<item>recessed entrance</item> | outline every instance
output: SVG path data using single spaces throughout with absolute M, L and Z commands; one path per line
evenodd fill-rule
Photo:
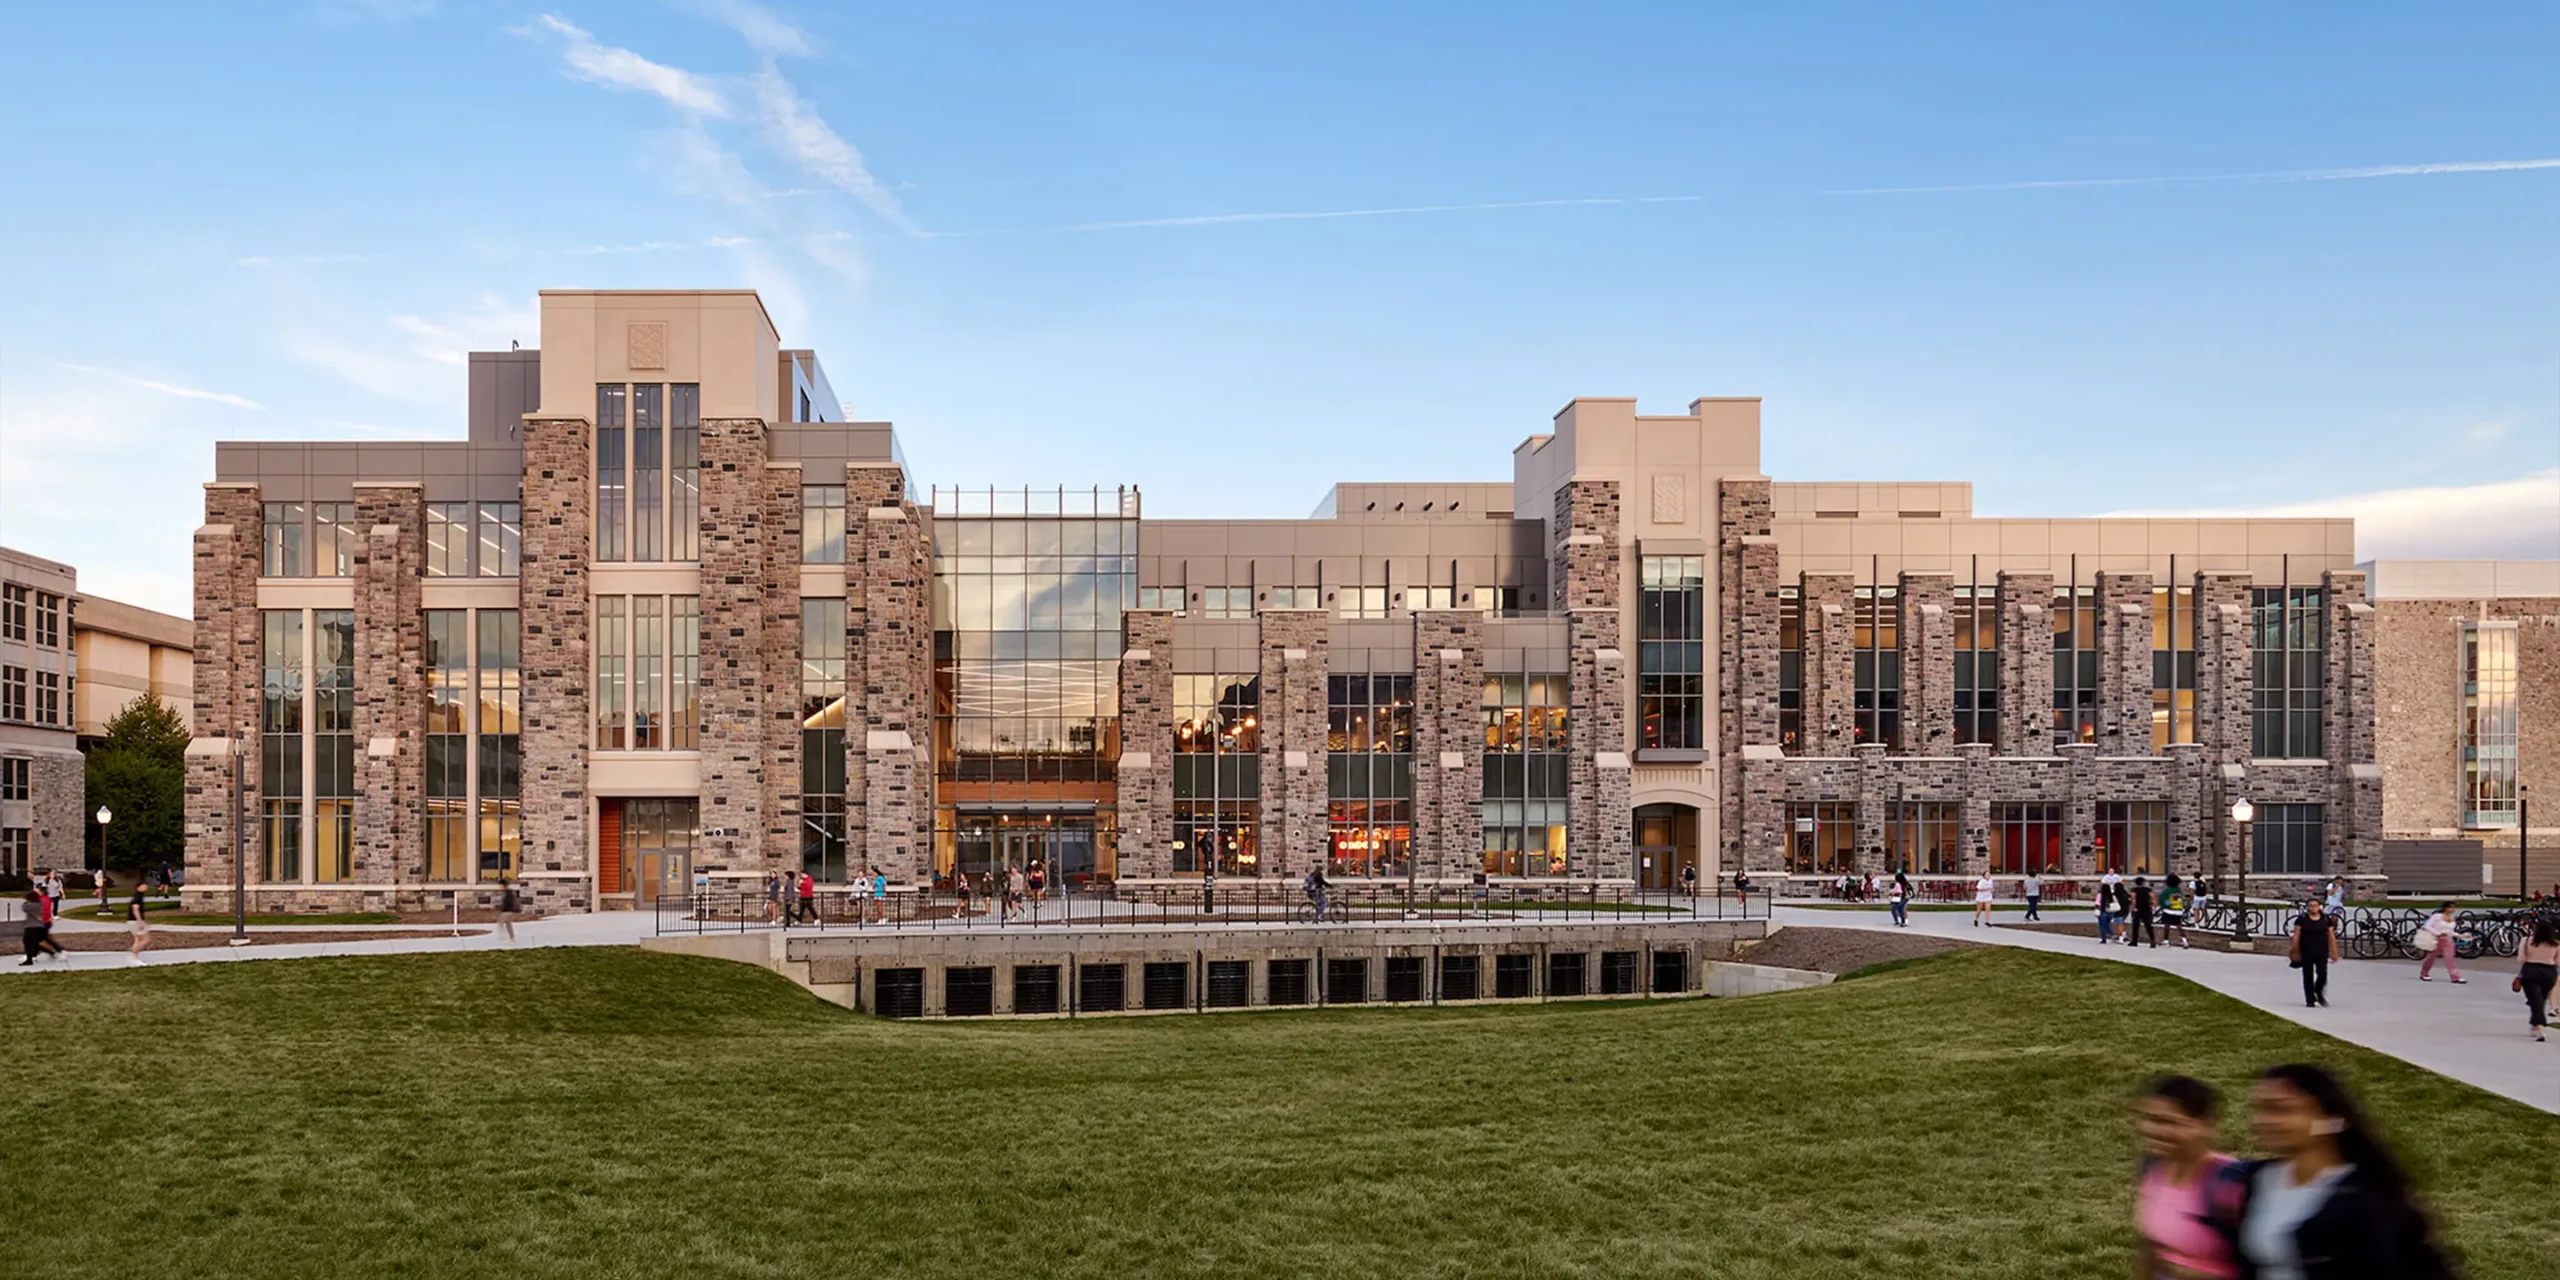
M 1699 809 L 1669 802 L 1639 806 L 1634 815 L 1635 832 L 1634 841 L 1639 884 L 1646 890 L 1667 890 L 1679 887 L 1681 868 L 1698 866 Z
M 1097 821 L 1091 814 L 1018 813 L 964 814 L 960 814 L 954 849 L 954 869 L 980 887 L 1001 883 L 1012 870 L 1044 866 L 1051 885 L 1080 884 L 1090 881 L 1096 873 Z
M 694 797 L 610 797 L 600 800 L 598 829 L 601 857 L 601 893 L 633 893 L 639 906 L 653 905 L 664 895 L 680 899 L 687 895 L 698 838 L 698 799 Z

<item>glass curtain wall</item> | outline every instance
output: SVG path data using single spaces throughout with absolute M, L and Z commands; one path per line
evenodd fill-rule
M 2152 703 L 2152 743 L 2155 754 L 2172 743 L 2194 743 L 2197 679 L 2195 587 L 2191 584 L 2154 587 L 2152 594 L 2153 658 Z M 2177 584 L 2177 559 L 2173 555 L 2169 562 L 2169 582 Z
M 1405 674 L 1346 674 L 1328 676 L 1328 779 L 1331 873 L 1347 876 L 1400 877 L 1408 875 L 1411 849 L 1413 676 Z
M 2518 628 L 2512 621 L 2465 624 L 2462 635 L 2462 766 L 2461 789 L 2462 826 L 2471 829 L 2516 827 L 2519 819 L 2519 740 Z
M 2294 587 L 2288 583 L 2276 588 L 2253 588 L 2253 754 L 2260 758 L 2316 758 L 2322 755 L 2323 686 L 2327 661 L 2327 598 L 2323 587 Z
M 2100 651 L 2097 630 L 2098 611 L 2095 587 L 2079 585 L 2075 557 L 2071 571 L 2072 582 L 2053 588 L 2054 649 L 2053 654 L 2054 679 L 2052 729 L 2054 745 L 2095 741 L 2097 724 Z
M 1703 750 L 1705 733 L 1703 556 L 1646 556 L 1641 559 L 1639 705 L 1640 743 L 1644 748 Z
M 425 733 L 425 793 L 426 881 L 457 882 L 470 878 L 469 827 L 471 768 L 471 744 L 469 712 L 471 655 L 468 609 L 426 610 L 425 627 L 428 697 Z
M 1259 811 L 1259 676 L 1243 675 L 1176 675 L 1174 679 L 1176 720 L 1173 766 L 1174 836 L 1171 865 L 1176 874 L 1195 874 L 1208 867 L 1223 876 L 1252 876 L 1262 873 L 1258 847 Z
M 319 610 L 314 613 L 314 665 L 311 813 L 314 849 L 312 878 L 323 884 L 350 879 L 353 798 L 356 794 L 354 732 L 354 616 L 351 610 Z
M 1801 754 L 1803 729 L 1803 610 L 1800 587 L 1780 587 L 1779 612 L 1780 623 L 1779 656 L 1779 732 L 1781 751 L 1788 755 Z
M 1899 587 L 1875 582 L 1856 589 L 1854 600 L 1854 653 L 1855 741 L 1899 747 L 1901 675 L 1898 630 Z
M 260 764 L 262 879 L 271 883 L 300 881 L 304 782 L 305 633 L 302 610 L 265 610 L 261 617 L 261 653 L 262 675 Z
M 1482 707 L 1485 735 L 1482 788 L 1484 805 L 1484 871 L 1491 876 L 1556 876 L 1566 873 L 1568 703 L 1565 673 L 1488 673 L 1484 681 Z
M 699 504 L 699 389 L 697 384 L 620 383 L 598 385 L 594 451 L 596 490 L 594 559 L 609 562 L 689 561 L 698 558 Z
M 1115 874 L 1116 764 L 1119 756 L 1117 682 L 1122 612 L 1135 606 L 1140 506 L 1134 490 L 934 489 L 935 857 L 937 877 L 947 884 L 957 870 L 978 878 L 1035 861 L 1046 866 L 1052 886 L 1108 878 Z
M 846 718 L 847 608 L 842 596 L 802 599 L 801 672 L 801 852 L 803 869 L 822 882 L 841 883 L 848 875 L 846 808 L 848 773 L 845 738 Z
M 1999 702 L 1998 608 L 1996 588 L 1980 583 L 1977 556 L 1971 582 L 1954 586 L 1953 609 L 1955 742 L 1960 743 L 1996 743 Z

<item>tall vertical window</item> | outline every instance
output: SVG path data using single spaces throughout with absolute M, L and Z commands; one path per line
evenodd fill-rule
M 1847 802 L 1789 802 L 1786 807 L 1789 847 L 1789 871 L 1794 874 L 1826 874 L 1850 870 L 1855 868 L 1855 804 Z
M 2255 806 L 2255 820 L 2251 832 L 2251 871 L 2256 874 L 2317 874 L 2323 871 L 2324 805 L 2315 804 L 2264 804 Z
M 665 691 L 663 682 L 665 646 L 664 599 L 656 596 L 634 596 L 632 600 L 633 629 L 632 668 L 632 748 L 646 750 L 665 747 L 664 709 Z
M 471 562 L 473 511 L 472 504 L 465 502 L 441 502 L 425 504 L 426 575 L 432 577 L 460 577 L 469 575 Z
M 353 503 L 316 503 L 312 505 L 313 535 L 312 572 L 318 576 L 350 577 L 358 536 Z
M 1779 736 L 1782 753 L 1790 755 L 1800 754 L 1803 740 L 1803 605 L 1800 588 L 1782 586 L 1779 593 Z
M 0 667 L 0 720 L 27 721 L 30 715 L 29 692 L 29 672 L 27 668 L 15 666 Z
M 1900 746 L 1900 705 L 1901 679 L 1898 628 L 1899 588 L 1878 583 L 1856 589 L 1854 600 L 1853 667 L 1856 742 Z
M 313 615 L 312 784 L 310 812 L 314 846 L 313 875 L 318 882 L 335 883 L 350 879 L 353 799 L 356 793 L 354 731 L 354 613 L 346 610 L 319 610 Z
M 1974 584 L 1957 586 L 1952 603 L 1954 652 L 1953 693 L 1955 716 L 1954 740 L 1958 743 L 1996 743 L 1999 702 L 1998 608 L 1995 589 Z
M 2156 586 L 2152 593 L 2153 655 L 2152 742 L 2155 753 L 2172 743 L 2194 743 L 2197 678 L 2195 635 L 2196 604 L 2193 585 Z M 2171 578 L 2176 577 L 2176 558 L 2171 559 Z
M 596 469 L 595 558 L 602 561 L 620 561 L 627 558 L 628 493 L 627 450 L 627 388 L 619 384 L 599 386 L 596 422 L 595 465 Z
M 308 576 L 309 570 L 305 555 L 305 511 L 302 503 L 263 503 L 263 536 L 262 575 L 269 577 L 293 577 Z
M 1639 702 L 1642 747 L 1673 749 L 1702 749 L 1705 736 L 1703 652 L 1704 630 L 1703 556 L 1646 556 L 1641 559 Z
M 478 509 L 478 575 L 488 577 L 514 577 L 520 574 L 522 510 L 520 502 L 494 502 L 481 504 Z
M 30 589 L 24 585 L 8 584 L 0 587 L 0 639 L 24 641 L 28 638 Z
M 1221 875 L 1253 876 L 1259 873 L 1258 837 L 1259 789 L 1258 677 L 1247 675 L 1176 675 L 1175 695 L 1173 871 L 1188 874 L 1211 868 Z
M 1886 828 L 1886 861 L 1889 868 L 1915 874 L 1955 874 L 1964 870 L 1960 842 L 1961 806 L 1953 802 L 1907 801 L 1896 804 Z
M 266 610 L 261 615 L 261 661 L 262 665 L 260 766 L 262 879 L 271 882 L 299 881 L 301 872 L 305 672 L 304 618 L 301 610 Z
M 633 561 L 655 562 L 665 559 L 664 520 L 664 386 L 642 383 L 631 388 L 632 525 Z
M 1567 868 L 1567 676 L 1563 673 L 1487 673 L 1481 706 L 1485 732 L 1483 764 L 1484 871 L 1490 875 L 1526 876 L 1563 875 Z
M 2464 624 L 2462 631 L 2462 705 L 2461 804 L 2465 828 L 2514 827 L 2518 821 L 2519 726 L 2518 629 L 2512 620 Z
M 59 648 L 63 646 L 62 634 L 63 598 L 53 593 L 40 592 L 35 595 L 35 614 L 34 645 L 41 648 Z
M 2099 801 L 2095 809 L 2095 863 L 2101 872 L 2111 870 L 2124 875 L 2158 876 L 2169 870 L 2169 804 L 2164 801 Z
M 1412 797 L 1412 675 L 1353 675 L 1328 676 L 1328 756 L 1332 871 L 1352 876 L 1400 876 L 1406 874 L 1411 843 Z
M 609 750 L 625 749 L 629 743 L 626 721 L 629 668 L 628 597 L 606 596 L 595 598 L 596 697 L 597 748 Z
M 669 597 L 670 656 L 669 661 L 669 700 L 667 746 L 677 750 L 694 750 L 699 748 L 700 711 L 698 690 L 700 674 L 700 625 L 698 596 Z
M 519 610 L 482 610 L 477 613 L 476 706 L 479 824 L 476 861 L 482 881 L 510 879 L 520 866 L 522 828 L 520 731 L 521 643 Z
M 469 879 L 468 807 L 471 777 L 469 705 L 471 653 L 468 610 L 441 609 L 424 612 L 428 685 L 425 733 L 425 795 L 426 879 L 432 882 L 457 882 Z
M 2056 802 L 2001 802 L 1991 805 L 1990 868 L 1993 873 L 2014 875 L 2059 873 L 2063 866 L 2064 805 Z
M 23 801 L 31 799 L 31 759 L 23 756 L 0 757 L 0 800 Z
M 2056 745 L 2094 741 L 2097 727 L 2100 653 L 2097 631 L 2098 608 L 2094 587 L 2074 584 L 2053 589 L 2054 648 L 2053 653 L 2054 689 L 2053 693 L 2052 740 Z
M 844 485 L 810 485 L 802 487 L 802 564 L 840 564 L 845 562 L 847 490 Z
M 668 560 L 683 562 L 698 560 L 700 456 L 699 386 L 695 384 L 675 384 L 671 386 L 668 451 Z
M 62 722 L 61 674 L 53 671 L 38 671 L 36 675 L 36 698 L 34 723 L 51 726 Z
M 2317 758 L 2323 754 L 2322 728 L 2323 692 L 2327 654 L 2326 592 L 2322 587 L 2286 587 L 2253 589 L 2253 755 L 2262 758 Z
M 846 607 L 841 597 L 821 597 L 802 600 L 801 750 L 802 866 L 810 875 L 827 882 L 840 882 L 848 876 L 845 813 L 847 782 L 846 745 Z

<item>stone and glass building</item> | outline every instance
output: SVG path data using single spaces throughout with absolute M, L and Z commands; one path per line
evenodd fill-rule
M 2560 884 L 2560 561 L 2382 560 L 2364 564 L 2377 630 L 2377 757 L 2385 771 L 2384 830 L 2396 853 L 2438 851 L 2456 860 L 2446 884 L 2467 886 L 2476 867 L 2483 891 L 2514 894 L 2529 870 L 2536 888 Z M 2543 807 L 2531 837 L 2531 865 L 2521 865 L 2523 824 L 2537 796 Z
M 940 486 L 912 475 L 889 423 L 848 421 L 814 353 L 787 348 L 751 292 L 544 293 L 540 350 L 474 355 L 466 437 L 422 444 L 224 443 L 195 547 L 199 750 L 190 758 L 190 893 L 227 897 L 236 835 L 257 909 L 488 892 L 511 875 L 560 908 L 643 904 L 686 879 L 808 867 L 830 882 L 872 867 L 907 885 L 1041 861 L 1065 881 L 1298 876 L 1433 882 L 1504 876 L 1676 885 L 1681 871 L 1772 879 L 1902 865 L 1927 874 L 2239 869 L 2231 800 L 2254 801 L 2251 864 L 2272 877 L 2376 873 L 2382 801 L 2374 760 L 2371 615 L 2347 520 L 1977 519 L 1964 483 L 1792 484 L 1762 474 L 1757 399 L 1702 399 L 1669 416 L 1614 399 L 1576 399 L 1512 451 L 1509 482 L 1340 483 L 1306 519 L 1149 519 L 1134 488 Z

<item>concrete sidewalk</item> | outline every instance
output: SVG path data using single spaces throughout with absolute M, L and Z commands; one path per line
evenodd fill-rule
M 518 940 L 510 944 L 498 926 L 465 924 L 464 929 L 486 929 L 485 933 L 453 937 L 449 925 L 412 926 L 416 936 L 359 941 L 260 944 L 247 946 L 188 947 L 146 951 L 139 967 L 123 952 L 70 952 L 23 967 L 15 959 L 0 959 L 0 975 L 30 976 L 43 973 L 275 959 L 495 950 L 532 947 L 587 946 L 632 946 L 653 931 L 653 918 L 648 912 L 612 912 L 551 917 L 517 924 Z M 126 934 L 122 925 L 66 921 L 57 928 L 63 933 Z M 398 926 L 294 926 L 318 932 L 379 932 Z M 14 927 L 6 941 L 16 944 Z M 280 926 L 262 932 L 283 932 Z
M 2440 967 L 2432 983 L 2419 982 L 2415 960 L 2342 960 L 2330 966 L 2328 1008 L 2305 1007 L 2298 973 L 2279 956 L 2234 954 L 2198 935 L 2193 950 L 2100 944 L 2095 938 L 1971 925 L 1971 912 L 1911 912 L 1908 930 L 1896 930 L 1885 908 L 1868 911 L 1812 910 L 1780 906 L 1774 917 L 1782 925 L 1925 933 L 1976 942 L 2087 956 L 2162 969 L 2281 1017 L 2541 1109 L 2560 1114 L 2560 1029 L 2549 1042 L 2536 1043 L 2527 1035 L 2525 999 L 2508 989 L 2513 962 L 2486 961 L 2468 984 L 2450 984 Z M 2044 914 L 2057 921 L 2095 919 L 2088 911 L 2049 910 Z M 2020 920 L 2016 913 L 2001 913 L 2009 924 Z

